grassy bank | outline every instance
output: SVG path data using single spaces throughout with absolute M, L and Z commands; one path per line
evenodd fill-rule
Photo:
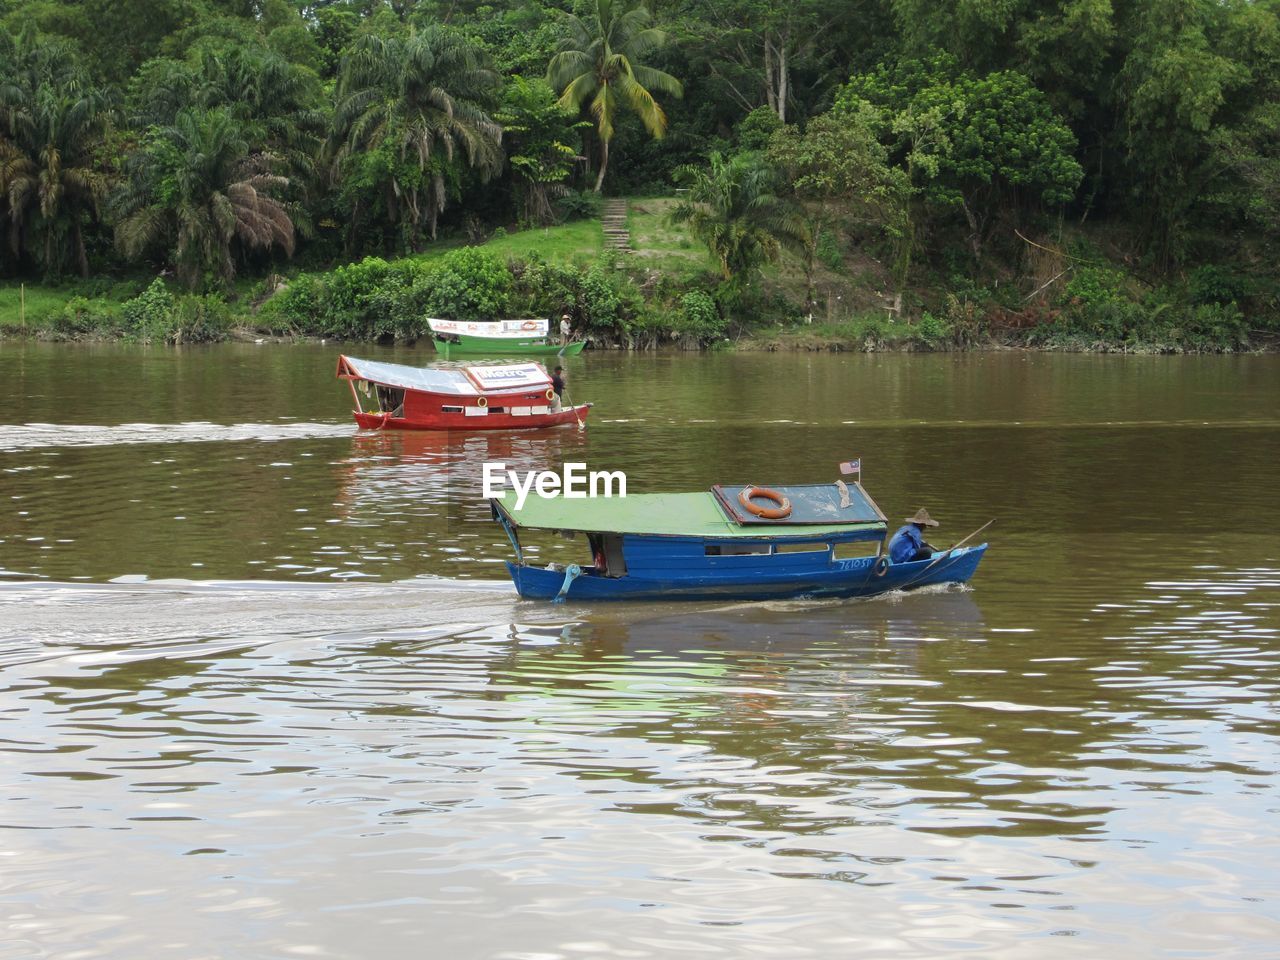
M 0 337 L 54 339 L 122 338 L 174 343 L 216 340 L 241 334 L 369 340 L 413 340 L 426 335 L 425 317 L 553 316 L 569 311 L 579 332 L 601 347 L 724 346 L 758 350 L 956 350 L 1014 346 L 1062 350 L 1144 352 L 1216 352 L 1275 348 L 1277 331 L 1272 325 L 1248 321 L 1234 300 L 1239 296 L 1210 271 L 1198 271 L 1176 286 L 1144 287 L 1115 265 L 1072 266 L 1031 305 L 1010 276 L 986 289 L 968 283 L 961 290 L 921 268 L 919 282 L 898 299 L 886 294 L 890 286 L 884 267 L 860 250 L 839 251 L 805 267 L 795 254 L 786 254 L 753 285 L 735 288 L 722 283 L 704 246 L 670 221 L 674 198 L 646 198 L 629 201 L 628 222 L 633 253 L 605 252 L 600 220 L 586 219 L 542 229 L 495 232 L 480 245 L 444 240 L 418 255 L 389 260 L 374 257 L 329 269 L 242 280 L 225 293 L 196 296 L 166 280 L 147 276 L 24 287 L 0 285 Z
M 62 316 L 70 307 L 74 312 L 79 300 L 92 307 L 95 315 L 103 317 L 118 311 L 124 300 L 135 295 L 138 291 L 131 287 L 122 298 L 114 299 L 104 294 L 101 286 L 86 282 L 52 285 L 15 284 L 0 287 L 0 334 L 8 336 L 21 336 L 46 332 L 59 325 Z

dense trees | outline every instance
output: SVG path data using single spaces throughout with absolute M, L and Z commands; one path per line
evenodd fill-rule
M 25 253 L 55 275 L 72 261 L 82 276 L 90 274 L 83 233 L 91 221 L 97 220 L 109 186 L 109 174 L 97 153 L 105 136 L 111 109 L 107 92 L 95 88 L 72 63 L 68 44 L 42 39 L 30 27 L 16 37 L 0 32 L 0 223 L 8 235 L 8 253 L 20 263 Z
M 902 60 L 852 80 L 838 95 L 836 112 L 852 116 L 868 106 L 879 137 L 907 175 L 910 186 L 936 210 L 960 210 L 968 228 L 967 240 L 975 261 L 980 260 L 985 241 L 998 217 L 1018 214 L 1022 208 L 1045 209 L 1070 203 L 1081 178 L 1081 168 L 1074 158 L 1075 137 L 1025 75 L 1005 70 L 978 77 L 958 69 L 953 58 L 942 56 L 928 61 Z
M 1067 245 L 1071 230 L 1105 238 L 1106 254 L 1153 282 L 1176 281 L 1207 262 L 1233 273 L 1228 287 L 1264 306 L 1280 304 L 1280 288 L 1270 270 L 1280 229 L 1280 0 L 975 0 L 959 5 L 941 0 L 364 0 L 0 0 L 0 274 L 21 277 L 114 270 L 130 259 L 173 269 L 191 286 L 221 286 L 239 272 L 272 270 L 297 247 L 315 265 L 358 254 L 415 251 L 444 232 L 549 221 L 589 201 L 574 191 L 670 190 L 678 169 L 688 185 L 680 215 L 704 237 L 726 276 L 745 277 L 782 245 L 797 245 L 811 275 L 820 247 L 832 263 L 851 248 L 875 254 L 898 290 L 940 273 L 980 282 L 1016 267 L 1024 235 Z
M 120 197 L 120 215 L 115 237 L 122 252 L 131 259 L 171 248 L 179 278 L 189 287 L 232 279 L 236 271 L 236 253 L 277 248 L 291 255 L 295 245 L 295 226 L 276 194 L 288 186 L 287 178 L 273 173 L 271 157 L 253 151 L 231 111 L 221 107 L 207 110 L 180 110 L 172 125 L 152 129 L 135 161 L 130 181 Z
M 501 129 L 488 113 L 498 100 L 498 75 L 489 69 L 482 51 L 462 35 L 446 28 L 431 27 L 402 37 L 367 36 L 359 40 L 343 59 L 339 76 L 331 146 L 336 180 L 347 182 L 352 231 L 360 227 L 367 214 L 402 226 L 405 245 L 416 250 L 424 226 L 435 240 L 438 220 L 450 197 L 459 194 L 462 173 L 468 168 L 486 181 L 502 168 Z

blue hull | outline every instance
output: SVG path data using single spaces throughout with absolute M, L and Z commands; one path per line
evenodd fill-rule
M 906 590 L 933 584 L 966 582 L 973 576 L 988 544 L 952 550 L 941 558 L 889 565 L 880 577 L 873 572 L 874 557 L 841 560 L 767 577 L 758 570 L 736 573 L 718 571 L 702 576 L 688 576 L 673 580 L 630 575 L 614 578 L 598 576 L 588 568 L 569 584 L 565 599 L 588 601 L 599 600 L 744 600 L 869 597 L 896 590 Z M 506 563 L 521 598 L 551 600 L 559 595 L 565 580 L 565 572 Z

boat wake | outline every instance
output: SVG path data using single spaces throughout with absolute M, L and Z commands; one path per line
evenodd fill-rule
M 518 598 L 508 581 L 462 581 L 436 577 L 373 583 L 301 583 L 270 581 L 199 581 L 179 579 L 154 580 L 134 575 L 107 582 L 0 582 L 0 667 L 13 658 L 62 656 L 58 651 L 93 649 L 108 652 L 111 657 L 130 659 L 141 649 L 181 642 L 231 641 L 233 647 L 307 636 L 406 636 L 428 639 L 481 626 L 541 619 L 559 624 L 566 619 L 563 608 L 522 609 L 516 617 Z
M 201 421 L 178 423 L 134 423 L 103 425 L 37 423 L 0 426 L 0 453 L 55 447 L 90 447 L 134 444 L 208 442 L 275 441 L 352 436 L 354 429 L 350 423 L 325 423 L 282 420 L 277 421 L 230 424 L 217 424 Z

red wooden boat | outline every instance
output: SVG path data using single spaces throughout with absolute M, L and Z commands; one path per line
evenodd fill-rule
M 353 414 L 359 426 L 366 429 L 411 430 L 493 430 L 532 429 L 584 423 L 592 404 L 588 403 L 562 408 L 555 397 L 550 376 L 540 363 L 410 366 L 339 356 L 337 376 L 349 382 L 356 405 Z

